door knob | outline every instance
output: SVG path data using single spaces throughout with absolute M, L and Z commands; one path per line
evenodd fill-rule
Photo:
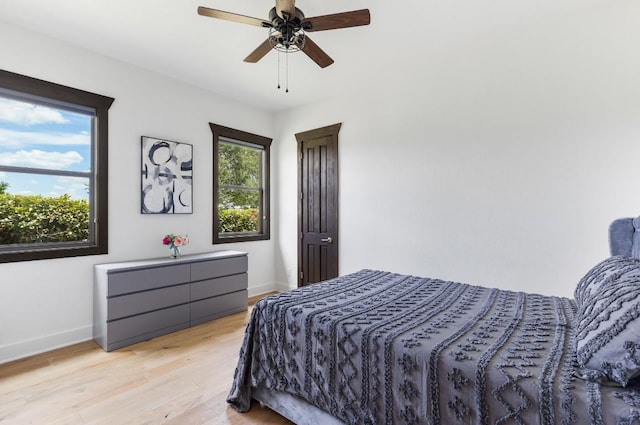
M 322 242 L 332 243 L 332 238 L 330 237 L 326 237 L 328 238 L 322 238 L 321 241 Z

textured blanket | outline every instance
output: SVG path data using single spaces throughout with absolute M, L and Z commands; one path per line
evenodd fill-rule
M 640 424 L 640 397 L 635 389 L 602 385 L 582 379 L 576 362 L 573 324 L 576 306 L 573 300 L 483 287 L 379 271 L 364 270 L 352 274 L 262 299 L 252 310 L 228 402 L 241 412 L 250 409 L 253 388 L 260 387 L 285 392 L 305 400 L 348 424 Z

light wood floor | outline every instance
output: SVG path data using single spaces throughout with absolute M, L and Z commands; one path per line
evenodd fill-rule
M 0 365 L 0 424 L 7 424 L 170 424 L 174 425 L 225 424 L 292 424 L 283 417 L 255 403 L 249 413 L 240 414 L 227 405 L 225 400 L 230 388 L 246 323 L 249 316 L 248 311 L 107 353 L 92 341 L 89 341 L 17 361 Z

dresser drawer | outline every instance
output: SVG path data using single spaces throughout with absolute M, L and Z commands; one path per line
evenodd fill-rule
M 125 317 L 186 303 L 190 302 L 190 295 L 189 284 L 183 284 L 154 290 L 141 292 L 108 298 L 107 302 L 108 306 L 107 320 L 109 321 Z
M 247 289 L 248 283 L 247 273 L 238 274 L 214 279 L 210 279 L 193 283 L 191 286 L 191 300 L 198 300 L 215 296 Z
M 180 265 L 165 266 L 145 269 L 111 272 L 108 276 L 109 282 L 107 296 L 111 296 L 142 291 L 172 285 L 189 282 L 190 274 L 190 264 L 178 264 Z
M 109 340 L 109 344 L 135 337 L 140 337 L 167 328 L 175 328 L 180 325 L 189 326 L 190 314 L 190 308 L 188 303 L 182 305 L 160 310 L 109 322 L 108 326 Z
M 208 261 L 196 262 L 191 264 L 191 281 L 196 281 L 214 278 L 247 272 L 248 263 L 247 256 L 238 256 L 240 257 L 235 257 L 219 259 Z
M 231 314 L 247 310 L 248 302 L 248 293 L 246 289 L 228 294 L 192 302 L 191 305 L 191 326 L 221 317 Z

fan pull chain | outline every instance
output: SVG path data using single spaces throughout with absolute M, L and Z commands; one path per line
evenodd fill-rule
M 286 58 L 285 63 L 286 68 L 285 71 L 285 92 L 287 93 L 289 92 L 288 83 L 289 79 L 288 72 L 289 61 L 288 60 L 288 55 L 285 51 Z M 281 77 L 281 59 L 280 61 L 281 55 L 280 57 L 281 53 L 278 49 L 278 73 L 277 71 L 278 80 L 277 89 L 280 89 L 281 87 L 280 81 Z
M 277 72 L 278 80 L 277 89 L 280 89 L 280 54 L 281 54 L 279 50 L 277 53 L 278 60 L 278 64 L 277 66 L 278 70 Z

